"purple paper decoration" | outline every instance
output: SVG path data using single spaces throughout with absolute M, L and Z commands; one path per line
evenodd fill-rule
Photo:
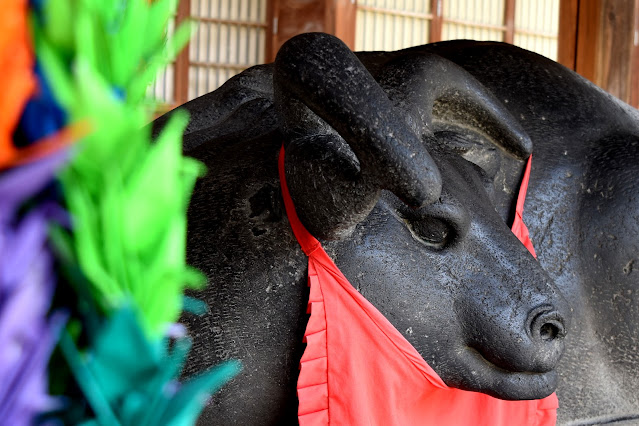
M 2 424 L 21 425 L 31 424 L 34 416 L 39 412 L 54 408 L 56 402 L 47 395 L 47 363 L 65 319 L 62 314 L 47 315 L 54 289 L 53 259 L 46 244 L 48 225 L 52 219 L 64 219 L 64 212 L 52 202 L 41 203 L 25 212 L 18 213 L 24 202 L 44 188 L 52 179 L 54 173 L 66 160 L 67 152 L 60 152 L 37 161 L 0 173 L 0 417 Z

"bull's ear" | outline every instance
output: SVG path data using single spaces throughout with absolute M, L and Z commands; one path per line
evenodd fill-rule
M 434 127 L 435 133 L 435 139 L 440 149 L 456 154 L 479 167 L 483 170 L 482 176 L 490 180 L 494 178 L 500 169 L 502 161 L 502 157 L 499 152 L 499 148 L 491 141 L 486 138 L 484 134 L 475 131 L 468 127 L 463 127 L 448 123 L 440 127 L 435 122 Z
M 462 133 L 470 135 L 476 134 L 518 159 L 525 159 L 532 153 L 532 142 L 521 125 L 498 99 L 476 79 L 461 67 L 446 59 L 432 53 L 424 52 L 417 52 L 404 55 L 386 64 L 378 75 L 377 79 L 395 105 L 408 113 L 409 124 L 426 139 L 435 132 L 454 132 L 460 129 L 468 129 Z

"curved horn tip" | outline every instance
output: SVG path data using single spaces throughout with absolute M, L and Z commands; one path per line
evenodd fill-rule
M 533 150 L 533 143 L 531 138 L 525 133 L 523 134 L 516 134 L 516 136 L 519 141 L 519 143 L 513 153 L 518 159 L 525 160 L 532 154 Z

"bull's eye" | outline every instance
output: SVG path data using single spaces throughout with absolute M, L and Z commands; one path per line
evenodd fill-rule
M 440 249 L 444 248 L 451 240 L 454 232 L 449 223 L 438 218 L 432 217 L 422 217 L 417 220 L 405 220 L 406 223 L 409 230 L 415 239 L 429 247 Z
M 443 193 L 438 202 L 415 209 L 409 207 L 392 194 L 388 195 L 392 204 L 391 210 L 397 219 L 404 224 L 414 239 L 430 249 L 441 250 L 460 243 L 466 237 L 470 224 L 470 215 L 460 202 L 449 194 Z

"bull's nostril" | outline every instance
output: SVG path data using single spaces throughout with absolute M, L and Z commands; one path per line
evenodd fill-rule
M 532 321 L 530 323 L 530 328 L 533 339 L 546 342 L 550 342 L 554 340 L 563 338 L 565 334 L 564 322 L 562 316 L 555 310 L 548 306 L 546 307 L 541 307 L 531 312 Z
M 546 323 L 541 326 L 540 331 L 540 336 L 542 340 L 547 341 L 554 340 L 559 334 L 559 329 L 556 324 L 550 323 Z

